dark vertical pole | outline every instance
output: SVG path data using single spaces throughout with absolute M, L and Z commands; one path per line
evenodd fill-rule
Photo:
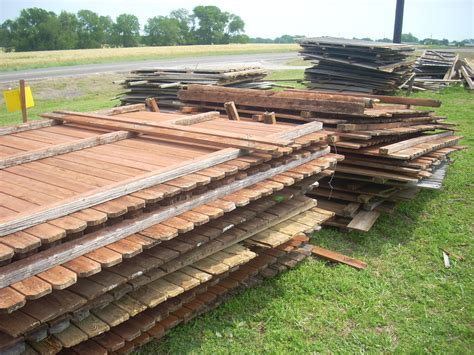
M 401 43 L 402 28 L 403 22 L 404 4 L 404 0 L 397 0 L 396 7 L 395 21 L 393 39 L 393 43 Z
M 25 82 L 22 78 L 19 82 L 20 86 L 19 90 L 20 96 L 20 102 L 22 114 L 22 119 L 23 123 L 26 123 L 27 121 L 27 116 L 26 99 L 25 86 Z

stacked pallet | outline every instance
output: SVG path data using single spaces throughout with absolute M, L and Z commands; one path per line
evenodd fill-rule
M 318 121 L 322 122 L 330 141 L 333 152 L 344 155 L 344 161 L 338 164 L 335 176 L 323 179 L 320 188 L 314 191 L 311 196 L 316 197 L 323 208 L 333 211 L 336 215 L 328 224 L 359 231 L 368 231 L 382 212 L 391 212 L 398 201 L 414 198 L 420 188 L 440 188 L 445 174 L 449 154 L 462 148 L 458 144 L 461 137 L 454 135 L 454 126 L 422 106 L 441 106 L 437 100 L 362 94 L 332 94 L 325 92 L 294 90 L 279 92 L 259 92 L 255 90 L 224 89 L 220 90 L 199 86 L 191 86 L 179 93 L 180 98 L 186 100 L 186 104 L 205 109 L 222 107 L 225 102 L 233 100 L 242 116 L 251 114 L 256 121 L 265 116 L 265 110 L 272 110 L 278 120 L 291 124 Z
M 240 65 L 236 64 L 231 66 L 204 66 L 200 65 L 199 68 L 145 68 L 132 71 L 128 77 L 124 80 L 119 82 L 126 91 L 120 95 L 120 100 L 122 105 L 140 103 L 144 103 L 146 99 L 153 98 L 158 101 L 160 107 L 173 108 L 180 107 L 180 103 L 177 99 L 177 94 L 178 90 L 190 84 L 195 84 L 225 86 L 244 88 L 252 88 L 267 89 L 271 88 L 271 83 L 262 81 L 268 72 L 258 65 Z
M 377 93 L 381 94 L 394 92 L 401 87 L 413 76 L 413 60 L 409 57 L 413 54 L 414 48 L 408 45 L 328 37 L 319 37 L 317 38 L 306 38 L 299 41 L 301 48 L 300 53 L 305 60 L 311 61 L 314 65 L 305 70 L 305 78 L 308 82 L 308 88 L 318 90 L 345 92 L 355 92 L 372 94 Z
M 152 339 L 162 337 L 168 329 L 214 307 L 236 291 L 293 266 L 308 254 L 306 233 L 314 231 L 334 214 L 317 207 L 314 199 L 305 196 L 322 178 L 330 176 L 341 156 L 330 153 L 320 123 L 315 122 L 293 127 L 224 120 L 214 112 L 188 116 L 137 111 L 132 106 L 98 113 L 58 112 L 44 115 L 46 120 L 0 129 L 1 160 L 0 273 L 0 353 L 50 354 L 65 351 L 79 353 L 128 353 Z

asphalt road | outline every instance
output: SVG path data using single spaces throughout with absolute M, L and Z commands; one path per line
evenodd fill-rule
M 4 72 L 0 72 L 0 82 L 9 82 L 24 79 L 29 81 L 34 80 L 58 77 L 81 76 L 94 74 L 127 72 L 134 69 L 146 67 L 177 67 L 192 67 L 204 64 L 208 64 L 253 63 L 260 62 L 265 68 L 272 69 L 283 69 L 289 67 L 285 63 L 298 57 L 295 51 L 290 53 L 245 54 L 239 55 L 211 56 L 199 57 L 189 57 L 172 59 L 152 60 L 121 62 L 97 64 L 91 64 L 68 66 L 43 68 Z

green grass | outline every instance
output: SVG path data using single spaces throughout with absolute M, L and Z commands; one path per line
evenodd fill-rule
M 473 319 L 474 310 L 473 263 L 473 178 L 474 96 L 461 88 L 454 88 L 438 93 L 424 94 L 419 96 L 439 98 L 444 102 L 438 112 L 458 124 L 462 134 L 468 136 L 462 142 L 471 149 L 457 153 L 448 173 L 444 188 L 440 191 L 422 191 L 414 201 L 401 204 L 392 215 L 381 217 L 370 233 L 342 233 L 333 229 L 324 229 L 312 238 L 313 243 L 365 260 L 369 265 L 367 269 L 359 272 L 343 265 L 328 266 L 324 261 L 310 259 L 295 269 L 265 283 L 261 286 L 244 292 L 213 311 L 173 330 L 164 338 L 145 347 L 141 353 L 304 353 L 323 352 L 343 353 L 382 352 L 415 353 L 427 352 L 461 354 L 471 352 L 474 346 Z M 451 257 L 452 267 L 448 270 L 444 266 L 440 247 L 465 258 L 461 260 Z
M 461 88 L 451 88 L 439 93 L 429 93 L 415 95 L 440 99 L 444 103 L 437 111 L 459 125 L 460 134 L 467 136 L 462 143 L 470 149 L 456 153 L 443 189 L 439 191 L 422 191 L 414 201 L 401 204 L 391 216 L 382 216 L 369 233 L 343 233 L 326 227 L 312 238 L 313 243 L 366 261 L 369 265 L 367 269 L 359 272 L 343 265 L 329 265 L 320 260 L 310 259 L 295 269 L 244 292 L 213 311 L 171 331 L 166 337 L 145 347 L 141 353 L 299 353 L 322 352 L 345 353 L 378 352 L 418 353 L 427 352 L 462 354 L 471 352 L 474 347 L 473 251 L 474 181 L 473 161 L 474 155 L 474 95 Z M 116 77 L 102 76 L 70 80 L 56 79 L 32 84 L 37 106 L 30 114 L 60 109 L 89 111 L 111 106 L 110 98 L 120 90 L 110 83 Z M 271 73 L 274 79 L 285 80 L 303 77 L 301 69 Z M 464 261 L 451 257 L 452 268 L 444 268 L 440 247 L 464 258 Z M 12 123 L 20 119 L 19 113 L 10 114 L 0 111 L 0 124 Z M 5 109 L 0 101 L 0 110 Z
M 123 75 L 115 74 L 102 74 L 83 77 L 71 78 L 60 78 L 29 82 L 28 84 L 31 88 L 35 103 L 33 108 L 28 109 L 28 118 L 31 120 L 40 118 L 39 114 L 56 110 L 92 111 L 104 108 L 109 108 L 117 105 L 118 101 L 112 101 L 111 98 L 115 97 L 121 90 L 120 86 L 112 83 L 112 81 L 123 78 Z M 17 112 L 7 113 L 4 101 L 3 94 L 0 98 L 0 125 L 15 124 L 21 123 L 21 112 Z M 8 88 L 6 84 L 0 84 L 0 92 Z
M 299 89 L 303 89 L 306 87 L 301 83 L 304 73 L 304 69 L 287 69 L 289 70 L 274 71 L 270 73 L 266 79 L 276 81 L 274 82 L 282 88 L 277 88 L 277 90 L 282 90 L 288 87 Z
M 8 53 L 0 51 L 0 71 L 7 71 L 49 67 L 66 66 L 82 64 L 91 64 L 146 60 L 172 59 L 176 58 L 244 54 L 270 53 L 289 52 L 296 52 L 299 47 L 297 44 L 229 44 L 227 45 L 209 45 L 175 46 L 139 47 L 125 48 L 107 48 L 72 50 L 40 51 L 32 52 L 14 52 Z
M 303 66 L 307 67 L 312 65 L 311 61 L 307 61 L 301 58 L 297 58 L 299 59 L 294 59 L 287 62 L 286 64 L 290 66 Z

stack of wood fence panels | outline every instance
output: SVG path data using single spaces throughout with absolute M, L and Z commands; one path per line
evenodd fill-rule
M 299 235 L 276 247 L 268 248 L 258 247 L 254 249 L 255 257 L 247 263 L 235 267 L 208 281 L 204 282 L 194 289 L 186 291 L 179 297 L 169 299 L 150 311 L 145 311 L 123 323 L 121 335 L 127 335 L 126 339 L 119 335 L 113 329 L 78 345 L 72 347 L 72 351 L 80 353 L 94 349 L 103 353 L 111 352 L 128 353 L 137 349 L 152 340 L 159 340 L 171 329 L 181 323 L 185 323 L 205 312 L 213 309 L 230 297 L 244 289 L 261 283 L 265 279 L 274 276 L 286 270 L 295 266 L 309 255 L 310 250 L 306 244 L 309 238 Z
M 301 48 L 300 53 L 305 60 L 311 61 L 314 65 L 305 70 L 305 78 L 308 82 L 308 88 L 319 90 L 343 92 L 355 92 L 373 94 L 381 94 L 394 92 L 412 77 L 414 61 L 411 57 L 415 48 L 408 45 L 328 37 L 319 37 L 315 38 L 305 38 L 299 41 Z
M 144 103 L 147 98 L 154 98 L 158 102 L 160 107 L 171 108 L 179 108 L 181 104 L 177 97 L 178 90 L 191 84 L 213 85 L 230 87 L 249 88 L 267 89 L 271 88 L 271 83 L 263 81 L 268 72 L 259 65 L 246 65 L 236 64 L 231 66 L 201 65 L 196 68 L 149 68 L 139 69 L 131 72 L 129 76 L 124 80 L 119 82 L 126 91 L 120 96 L 121 104 L 125 105 L 137 103 Z
M 442 104 L 437 100 L 362 94 L 334 93 L 315 91 L 295 90 L 262 93 L 255 90 L 223 89 L 218 92 L 213 88 L 191 86 L 178 94 L 188 104 L 194 104 L 203 110 L 222 107 L 225 102 L 234 101 L 241 117 L 252 115 L 255 121 L 267 111 L 273 111 L 279 122 L 285 122 L 290 127 L 294 124 L 315 121 L 322 122 L 333 153 L 342 154 L 345 158 L 337 167 L 335 176 L 322 179 L 320 187 L 311 194 L 325 207 L 337 214 L 329 223 L 355 230 L 368 231 L 381 212 L 391 212 L 398 201 L 413 197 L 420 188 L 441 188 L 449 154 L 463 148 L 458 144 L 461 137 L 455 134 L 455 126 L 442 117 L 435 115 L 429 107 L 438 107 Z
M 463 148 L 458 144 L 462 136 L 455 135 L 454 127 L 441 118 L 429 113 L 411 109 L 406 109 L 408 116 L 398 114 L 398 119 L 380 120 L 374 124 L 372 119 L 353 120 L 354 123 L 340 123 L 326 128 L 334 152 L 344 155 L 345 159 L 337 167 L 335 176 L 321 181 L 321 188 L 312 192 L 312 196 L 317 196 L 321 206 L 337 214 L 327 224 L 358 231 L 368 231 L 382 212 L 391 212 L 398 202 L 415 197 L 420 188 L 440 189 L 449 154 Z
M 270 275 L 296 263 L 300 259 L 289 253 L 305 240 L 302 234 L 314 231 L 334 214 L 316 207 L 315 200 L 304 195 L 333 171 L 341 156 L 330 152 L 319 121 L 292 127 L 280 124 L 270 125 L 221 119 L 215 112 L 188 116 L 137 111 L 131 107 L 96 113 L 60 112 L 45 114 L 46 120 L 0 129 L 1 162 L 0 281 L 0 350 L 7 353 L 54 353 L 71 350 L 86 354 L 95 349 L 128 352 L 175 325 L 207 309 L 199 297 L 209 287 L 220 285 L 242 287 L 256 260 L 272 258 L 279 266 L 264 273 Z M 168 307 L 173 309 L 167 316 L 160 312 Z

